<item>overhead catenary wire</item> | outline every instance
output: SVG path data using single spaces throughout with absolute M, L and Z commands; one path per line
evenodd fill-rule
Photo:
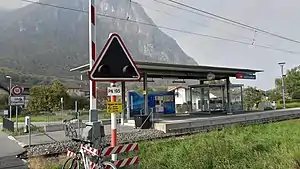
M 100 16 L 113 19 L 117 19 L 123 21 L 149 26 L 160 28 L 172 31 L 199 36 L 200 36 L 212 39 L 224 41 L 241 44 L 254 46 L 257 47 L 274 50 L 288 53 L 295 54 L 300 54 L 300 52 L 283 49 L 271 47 L 269 46 L 261 45 L 255 44 L 257 45 L 250 45 L 252 44 L 248 42 L 231 39 L 215 36 L 204 34 L 193 32 L 185 30 L 178 29 L 165 26 L 157 25 L 151 23 L 147 23 L 133 20 L 125 18 L 121 18 L 113 16 L 97 13 L 98 16 Z M 73 11 L 78 12 L 88 13 L 89 12 L 84 10 L 78 9 L 70 8 L 41 2 L 38 2 L 30 0 L 19 0 L 21 1 L 36 4 L 40 5 L 45 6 L 56 8 Z
M 206 24 L 196 21 L 186 18 L 180 16 L 174 15 L 168 12 L 158 9 L 153 8 L 145 5 L 143 4 L 139 4 L 142 6 L 151 10 L 155 11 L 159 13 L 162 13 L 166 15 L 174 18 L 180 20 L 187 22 L 188 22 L 199 25 L 200 26 L 209 28 L 213 29 L 217 31 L 223 32 L 229 35 L 231 35 L 242 38 L 248 40 L 252 41 L 253 39 L 254 38 L 250 38 L 239 34 L 236 34 L 226 30 L 218 28 L 214 28 Z
M 211 16 L 205 15 L 201 13 L 197 12 L 193 10 L 188 9 L 178 6 L 174 5 L 158 0 L 152 0 L 154 1 L 161 4 L 171 7 L 184 11 L 194 14 L 195 14 L 199 16 L 205 17 L 210 19 L 217 20 L 224 23 L 229 24 L 230 24 L 230 22 L 216 18 Z M 245 27 L 238 25 L 234 25 L 241 28 L 245 28 Z M 250 29 L 248 30 L 252 31 L 254 30 Z
M 251 29 L 254 31 L 255 31 L 267 34 L 278 38 L 286 40 L 292 42 L 300 44 L 300 41 L 296 40 L 280 35 L 264 30 L 260 28 L 255 27 L 250 25 L 233 20 L 210 12 L 205 11 L 200 9 L 183 3 L 173 0 L 166 0 L 173 3 L 187 8 L 192 9 L 194 10 L 216 18 L 221 19 L 230 23 L 233 25 L 238 25 L 246 28 Z M 156 1 L 158 0 L 154 0 Z

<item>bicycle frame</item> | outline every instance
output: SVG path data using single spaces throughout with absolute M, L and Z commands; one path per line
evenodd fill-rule
M 80 155 L 81 153 L 81 157 L 83 161 L 84 165 L 84 169 L 91 169 L 92 167 L 90 166 L 90 162 L 91 162 L 88 156 L 87 154 L 86 156 L 86 152 L 88 152 L 88 153 L 96 156 L 100 156 L 99 155 L 90 150 L 84 146 L 81 146 L 80 150 L 79 151 Z

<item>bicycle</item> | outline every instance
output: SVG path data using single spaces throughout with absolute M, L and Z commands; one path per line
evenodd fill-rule
M 80 149 L 78 152 L 74 153 L 68 150 L 67 151 L 68 155 L 71 156 L 71 157 L 67 159 L 63 166 L 63 169 L 81 169 L 83 165 L 84 169 L 104 169 L 108 168 L 113 169 L 117 169 L 117 168 L 113 163 L 108 161 L 104 161 L 99 152 L 99 150 L 92 148 L 89 147 L 93 144 L 92 142 L 74 138 L 72 138 L 73 141 L 82 143 L 81 144 Z M 93 158 L 94 156 L 94 160 L 90 159 L 88 155 L 89 153 Z M 71 166 L 68 167 L 66 163 L 71 162 Z
M 66 138 L 67 137 L 72 138 L 76 138 L 78 137 L 77 132 L 73 127 L 71 124 L 71 121 L 76 119 L 77 118 L 73 118 L 68 120 L 67 119 L 63 120 L 64 125 L 65 123 L 64 129 Z

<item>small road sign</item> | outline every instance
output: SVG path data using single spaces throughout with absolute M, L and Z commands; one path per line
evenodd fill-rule
M 122 111 L 122 103 L 120 102 L 107 102 L 107 113 L 121 113 Z
M 120 36 L 119 35 L 114 33 L 115 34 L 110 34 L 109 38 L 101 52 L 99 56 L 95 62 L 90 72 L 89 71 L 89 76 L 90 80 L 95 81 L 106 81 L 110 82 L 119 81 L 139 81 L 141 77 L 137 67 L 136 66 L 133 60 L 125 46 Z
M 10 101 L 11 105 L 16 106 L 26 105 L 25 104 L 25 97 L 23 96 L 12 96 L 11 98 L 10 96 Z
M 237 73 L 236 75 L 236 79 L 254 79 L 255 80 L 256 79 L 256 75 L 243 73 Z
M 23 88 L 19 86 L 15 85 L 17 86 L 13 86 L 11 90 L 12 90 L 12 94 L 15 95 L 19 95 L 23 92 Z
M 108 87 L 107 90 L 107 95 L 110 96 L 121 96 L 122 92 L 120 87 Z
M 5 116 L 7 116 L 9 112 L 7 111 L 9 110 L 4 110 L 3 112 Z

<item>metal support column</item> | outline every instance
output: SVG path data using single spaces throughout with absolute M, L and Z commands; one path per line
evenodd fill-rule
M 228 111 L 227 109 L 227 114 L 232 114 L 231 105 L 230 89 L 230 79 L 228 76 L 226 79 L 226 85 L 227 99 L 227 105 Z
M 210 87 L 208 87 L 207 91 L 208 89 L 207 96 L 207 105 L 209 114 L 211 114 L 210 101 Z
M 241 86 L 241 111 L 244 111 L 244 104 L 243 91 L 243 86 Z
M 121 83 L 121 90 L 122 94 L 121 92 L 122 98 L 122 105 L 123 109 L 121 115 L 121 125 L 124 125 L 125 118 L 125 114 L 127 109 L 126 108 L 125 98 L 126 88 L 125 83 L 123 80 Z
M 131 120 L 130 113 L 130 112 L 133 108 L 133 103 L 132 96 L 131 98 L 127 92 L 127 120 Z
M 144 73 L 143 82 L 144 97 L 144 114 L 147 115 L 148 115 L 148 90 L 147 79 L 147 75 L 148 74 Z
M 222 90 L 222 103 L 223 111 L 226 111 L 226 108 L 225 103 L 226 105 L 225 96 L 225 87 L 223 84 L 221 88 Z
M 204 87 L 201 87 L 200 92 L 200 105 L 201 111 L 204 111 L 204 101 L 205 103 L 204 98 L 205 98 L 204 95 Z M 204 83 L 204 81 L 202 80 L 200 80 L 200 85 L 203 85 Z
M 193 91 L 191 87 L 190 87 L 189 91 L 189 95 L 190 99 L 189 98 L 190 102 L 189 108 L 190 106 L 189 111 L 192 112 L 193 110 L 193 106 L 192 108 L 193 104 L 193 99 L 192 98 L 193 92 L 191 91 Z

